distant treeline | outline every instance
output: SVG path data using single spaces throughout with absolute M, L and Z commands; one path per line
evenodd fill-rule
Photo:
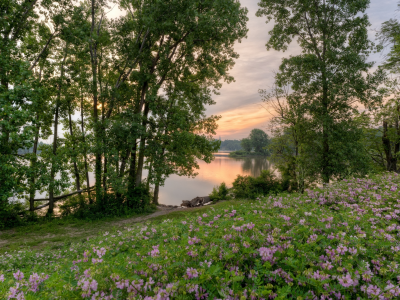
M 19 155 L 23 155 L 29 153 L 33 153 L 33 146 L 27 149 L 18 149 L 18 153 Z M 37 154 L 40 154 L 41 152 L 40 148 L 41 148 L 42 145 L 46 145 L 45 143 L 41 142 L 40 143 L 39 141 L 38 146 Z
M 242 150 L 241 141 L 239 140 L 223 140 L 225 141 L 221 141 L 221 143 L 220 150 L 233 151 L 235 151 Z

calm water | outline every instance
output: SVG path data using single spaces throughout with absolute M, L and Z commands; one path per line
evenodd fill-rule
M 212 189 L 223 182 L 225 182 L 230 188 L 237 175 L 247 175 L 258 176 L 262 170 L 268 169 L 272 167 L 272 165 L 267 159 L 262 157 L 248 158 L 233 158 L 227 157 L 228 153 L 220 153 L 215 153 L 215 159 L 209 165 L 203 161 L 198 161 L 200 168 L 197 172 L 200 173 L 194 178 L 181 177 L 176 175 L 170 176 L 166 181 L 164 187 L 160 187 L 160 193 L 159 202 L 163 204 L 180 205 L 183 200 L 189 200 L 197 196 L 205 196 L 211 193 Z
M 213 187 L 225 182 L 229 188 L 237 175 L 245 175 L 258 176 L 262 170 L 268 169 L 273 166 L 267 159 L 262 157 L 248 158 L 230 158 L 226 152 L 220 152 L 215 154 L 215 159 L 209 164 L 199 160 L 198 162 L 200 169 L 196 170 L 198 174 L 195 178 L 181 177 L 177 175 L 172 175 L 165 181 L 165 185 L 160 188 L 159 201 L 161 204 L 174 205 L 180 205 L 183 200 L 190 200 L 197 196 L 206 196 L 212 192 Z M 41 193 L 37 192 L 35 198 L 47 198 L 47 193 Z M 90 184 L 94 185 L 94 174 L 89 172 Z M 146 170 L 142 176 L 146 177 Z

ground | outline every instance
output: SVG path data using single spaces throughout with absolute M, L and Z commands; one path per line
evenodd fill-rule
M 0 254 L 12 250 L 20 250 L 25 248 L 38 249 L 42 249 L 47 247 L 58 248 L 63 245 L 73 242 L 81 241 L 96 236 L 98 233 L 113 229 L 122 229 L 129 226 L 130 224 L 144 222 L 150 219 L 161 218 L 168 214 L 168 217 L 178 217 L 194 211 L 210 209 L 206 206 L 197 208 L 179 208 L 158 206 L 156 212 L 149 214 L 145 214 L 128 218 L 116 218 L 97 221 L 77 220 L 69 221 L 58 220 L 44 224 L 39 224 L 28 226 L 18 227 L 13 229 L 0 231 Z

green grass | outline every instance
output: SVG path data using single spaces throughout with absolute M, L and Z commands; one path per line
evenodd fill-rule
M 41 223 L 17 227 L 12 229 L 4 230 L 0 231 L 0 253 L 2 253 L 13 250 L 20 250 L 28 248 L 37 249 L 42 249 L 48 247 L 59 246 L 65 243 L 78 242 L 84 238 L 96 236 L 99 231 L 103 231 L 115 227 L 124 227 L 117 224 L 121 221 L 148 215 L 149 213 L 145 213 L 143 214 L 138 214 L 127 217 L 110 217 L 99 220 L 83 220 L 71 218 L 46 220 L 48 221 L 41 220 Z
M 144 214 L 139 214 L 128 217 L 119 217 L 107 218 L 100 220 L 82 220 L 70 218 L 62 219 L 54 219 L 43 223 L 17 227 L 12 229 L 0 231 L 0 253 L 10 252 L 8 251 L 31 249 L 38 250 L 47 248 L 52 249 L 57 249 L 67 243 L 80 243 L 88 237 L 94 237 L 100 232 L 111 230 L 123 229 L 131 223 L 135 223 L 136 218 L 149 215 L 149 212 Z M 210 206 L 203 206 L 205 207 L 195 208 L 173 212 L 149 219 L 150 222 L 159 222 L 168 219 L 176 219 L 185 218 L 192 214 L 209 210 Z M 226 207 L 232 203 L 226 201 L 211 205 L 214 207 Z M 121 221 L 131 221 L 131 222 L 122 224 Z

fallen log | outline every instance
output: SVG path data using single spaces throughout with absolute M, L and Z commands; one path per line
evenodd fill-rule
M 95 186 L 93 186 L 91 187 L 77 191 L 67 194 L 59 196 L 53 197 L 53 201 L 55 202 L 68 197 L 74 195 L 78 193 L 87 192 L 91 192 L 89 191 L 95 188 Z M 47 203 L 42 205 L 41 205 L 34 208 L 33 211 L 34 211 L 38 210 L 47 206 L 49 206 L 49 203 Z M 49 199 L 44 198 L 42 199 L 35 199 L 32 201 L 49 201 Z M 27 212 L 29 211 L 31 210 L 27 210 Z

